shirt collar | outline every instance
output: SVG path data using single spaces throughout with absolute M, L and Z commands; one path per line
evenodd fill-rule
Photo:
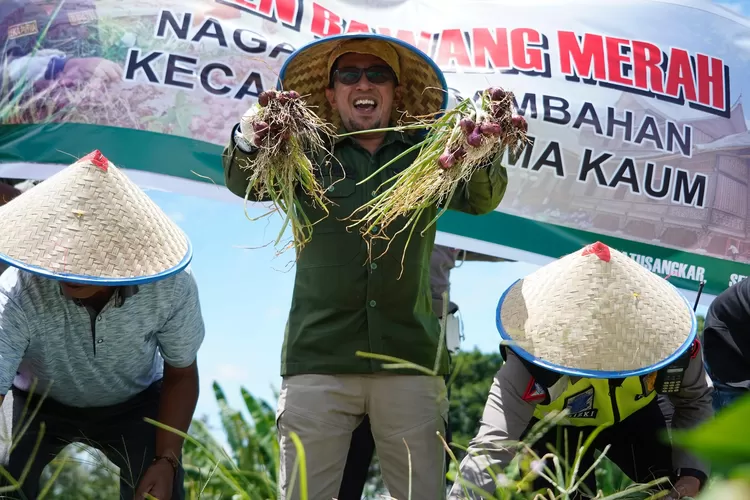
M 381 146 L 385 146 L 393 143 L 397 141 L 407 143 L 405 144 L 411 145 L 415 144 L 418 139 L 416 134 L 411 135 L 404 132 L 398 132 L 393 130 L 386 132 L 385 137 Z M 343 143 L 347 141 L 354 142 L 354 136 L 339 137 L 337 135 L 334 140 L 334 144 Z M 348 131 L 342 127 L 337 130 L 337 134 L 344 134 Z
M 116 288 L 113 298 L 115 307 L 120 307 L 124 304 L 125 300 L 133 296 L 138 293 L 139 289 L 138 285 L 125 285 Z M 76 305 L 81 306 L 83 305 L 80 300 L 71 297 L 67 295 L 61 285 L 58 284 L 58 288 L 61 295 L 65 298 L 72 300 Z

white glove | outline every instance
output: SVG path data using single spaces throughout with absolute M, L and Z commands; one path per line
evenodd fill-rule
M 259 104 L 255 103 L 243 114 L 239 122 L 239 126 L 235 128 L 234 139 L 237 146 L 246 153 L 250 153 L 257 149 L 258 145 L 256 141 L 256 135 L 251 124 L 261 108 Z

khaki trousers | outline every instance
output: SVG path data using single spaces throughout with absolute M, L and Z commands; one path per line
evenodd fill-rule
M 280 448 L 280 469 L 279 474 L 280 500 L 299 500 L 299 472 L 294 473 L 297 452 L 290 435 L 296 432 L 305 450 L 308 499 L 313 500 L 333 500 L 338 495 L 353 431 L 368 414 L 384 481 L 391 497 L 400 500 L 440 500 L 445 498 L 445 452 L 438 432 L 444 439 L 448 410 L 445 384 L 442 377 L 415 375 L 374 374 L 370 375 L 298 375 L 284 378 L 278 402 L 277 417 Z

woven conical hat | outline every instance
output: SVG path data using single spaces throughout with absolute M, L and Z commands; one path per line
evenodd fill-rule
M 596 378 L 617 378 L 640 375 L 660 369 L 678 358 L 691 344 L 696 333 L 696 317 L 687 300 L 665 279 L 649 271 L 622 253 L 600 243 L 596 243 L 544 266 L 510 286 L 500 299 L 497 310 L 497 325 L 501 336 L 515 352 L 535 364 L 567 375 Z
M 149 197 L 122 172 L 98 151 L 95 151 L 0 207 L 0 259 L 13 266 L 48 277 L 77 283 L 106 285 L 142 283 L 166 277 L 186 267 L 191 260 L 192 250 L 188 238 Z
M 383 35 L 358 33 L 333 36 L 324 38 L 311 42 L 292 53 L 285 62 L 280 72 L 278 87 L 285 90 L 294 90 L 304 97 L 305 101 L 320 118 L 337 128 L 341 125 L 339 115 L 331 106 L 326 97 L 325 91 L 329 82 L 328 64 L 330 55 L 343 43 L 349 40 L 365 39 L 387 43 L 397 52 L 400 66 L 400 84 L 403 89 L 401 106 L 394 106 L 392 118 L 396 124 L 399 120 L 407 124 L 415 120 L 410 117 L 430 115 L 443 111 L 448 101 L 448 87 L 442 72 L 432 59 L 419 49 L 396 38 Z

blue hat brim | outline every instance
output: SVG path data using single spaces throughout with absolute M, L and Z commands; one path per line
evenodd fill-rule
M 691 314 L 691 330 L 684 343 L 670 356 L 659 362 L 636 370 L 620 371 L 609 371 L 589 370 L 569 368 L 546 361 L 533 355 L 514 343 L 513 339 L 503 326 L 502 321 L 502 311 L 503 305 L 510 291 L 523 280 L 519 279 L 506 289 L 500 298 L 496 310 L 496 325 L 502 341 L 511 342 L 507 347 L 527 361 L 539 367 L 568 376 L 585 378 L 604 379 L 617 379 L 645 375 L 661 369 L 671 364 L 683 355 L 691 346 L 697 334 L 697 320 L 692 308 L 686 298 L 672 284 L 668 283 L 680 296 Z
M 191 263 L 193 255 L 193 248 L 190 239 L 186 237 L 187 249 L 186 253 L 182 260 L 176 265 L 171 268 L 156 274 L 143 276 L 120 278 L 111 278 L 55 272 L 45 268 L 28 265 L 22 262 L 0 253 L 0 260 L 8 265 L 34 274 L 49 279 L 68 282 L 83 285 L 112 286 L 117 286 L 136 285 L 149 283 L 161 280 L 173 275 L 183 270 Z

